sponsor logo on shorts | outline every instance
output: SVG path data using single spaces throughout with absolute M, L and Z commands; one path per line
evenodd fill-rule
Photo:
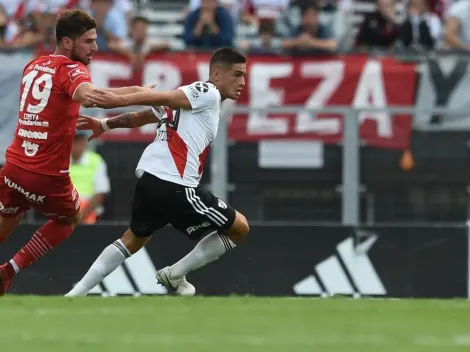
M 44 204 L 44 199 L 45 201 L 46 196 L 37 195 L 26 190 L 11 180 L 4 176 L 4 181 L 6 185 L 10 188 L 14 189 L 23 194 L 28 201 L 37 204 Z
M 223 209 L 227 209 L 227 206 L 225 202 L 223 202 L 220 198 L 218 201 L 218 207 Z
M 38 152 L 39 146 L 40 145 L 24 140 L 22 144 L 22 146 L 24 149 L 25 155 L 32 157 L 33 156 Z
M 20 207 L 7 207 L 9 208 L 4 207 L 4 206 L 0 201 L 0 213 L 7 214 L 16 214 L 18 212 L 19 208 Z
M 50 217 L 55 216 L 59 213 L 43 213 L 41 214 L 47 217 Z
M 19 129 L 18 132 L 18 136 L 26 138 L 42 140 L 46 140 L 48 137 L 48 132 L 40 132 L 32 131 L 21 129 Z
M 205 228 L 210 226 L 212 225 L 208 222 L 204 222 L 199 225 L 193 226 L 186 229 L 187 233 L 190 234 L 196 231 L 201 228 Z

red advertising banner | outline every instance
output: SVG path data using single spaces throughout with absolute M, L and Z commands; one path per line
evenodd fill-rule
M 357 108 L 366 107 L 385 107 L 389 105 L 414 105 L 416 86 L 416 65 L 397 62 L 390 58 L 379 59 L 358 55 L 354 56 L 319 58 L 266 57 L 262 56 L 249 57 L 247 82 L 242 96 L 235 104 L 259 107 L 271 107 L 293 105 L 302 105 L 307 108 L 318 108 L 336 105 L 344 105 Z M 141 72 L 135 72 L 125 59 L 113 56 L 100 55 L 95 57 L 89 68 L 93 82 L 98 87 L 108 87 L 156 84 L 162 90 L 174 89 L 197 80 L 207 80 L 209 55 L 189 53 L 168 53 L 152 56 L 147 59 Z M 235 115 L 231 118 L 229 125 L 229 137 L 237 141 L 257 141 L 261 139 L 290 139 L 319 140 L 329 144 L 341 141 L 343 129 L 343 115 L 328 113 L 314 114 L 302 111 L 296 114 L 267 114 L 255 112 Z M 361 139 L 371 146 L 385 148 L 402 149 L 408 147 L 412 128 L 412 115 L 392 115 L 381 112 L 361 112 L 359 115 Z M 155 130 L 153 125 L 134 130 L 115 130 L 102 136 L 107 140 L 150 141 L 155 137 Z

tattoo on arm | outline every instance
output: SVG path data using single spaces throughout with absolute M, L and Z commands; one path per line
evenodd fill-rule
M 130 112 L 121 114 L 115 117 L 111 118 L 107 120 L 107 124 L 110 129 L 121 128 L 130 128 L 139 127 L 151 123 L 155 123 L 159 121 L 159 120 L 152 111 L 151 109 L 141 111 L 137 112 Z
M 134 121 L 136 114 L 135 112 L 127 112 L 129 113 L 124 113 L 109 119 L 107 123 L 110 129 L 121 128 L 130 128 L 134 127 Z

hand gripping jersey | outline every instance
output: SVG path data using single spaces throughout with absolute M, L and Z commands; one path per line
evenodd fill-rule
M 69 59 L 60 55 L 49 55 L 36 58 L 25 67 L 20 88 L 20 99 L 18 119 L 18 123 L 14 139 L 6 152 L 6 161 L 22 168 L 39 174 L 52 175 L 60 175 L 67 174 L 69 168 L 71 148 L 75 132 L 76 122 L 79 114 L 80 104 L 72 99 L 77 88 L 82 84 L 90 81 L 87 69 L 83 64 Z
M 143 173 L 147 172 L 163 180 L 189 187 L 197 187 L 202 176 L 205 161 L 211 144 L 216 137 L 218 128 L 221 100 L 221 95 L 215 86 L 209 82 L 196 82 L 179 88 L 185 93 L 192 106 L 192 110 L 174 109 L 167 108 L 163 115 L 157 108 L 153 108 L 154 112 L 160 119 L 155 140 L 146 148 L 137 166 L 136 175 L 140 178 Z

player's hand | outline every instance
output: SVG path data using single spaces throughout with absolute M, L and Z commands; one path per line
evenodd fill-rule
M 94 104 L 93 107 L 98 107 L 106 109 L 120 107 L 121 100 L 118 95 L 113 93 L 98 89 L 93 89 L 91 93 L 86 93 L 86 96 L 91 103 Z
M 149 85 L 142 87 L 149 90 L 153 90 L 156 86 L 156 84 L 151 84 L 153 85 Z
M 85 115 L 79 115 L 76 128 L 79 130 L 89 130 L 93 132 L 91 136 L 87 140 L 90 141 L 94 139 L 99 137 L 104 131 L 101 124 L 100 120 L 96 118 Z

